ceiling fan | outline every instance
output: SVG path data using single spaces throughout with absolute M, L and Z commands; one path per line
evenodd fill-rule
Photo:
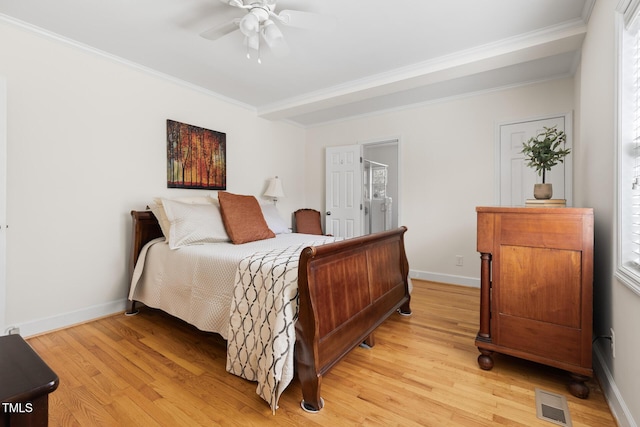
M 243 9 L 247 13 L 241 18 L 237 18 L 229 22 L 215 27 L 201 33 L 201 37 L 211 40 L 215 40 L 238 29 L 245 37 L 245 44 L 247 48 L 247 58 L 251 58 L 250 49 L 258 52 L 258 62 L 261 63 L 260 52 L 261 39 L 265 41 L 267 45 L 276 56 L 283 56 L 287 54 L 289 49 L 282 33 L 276 23 L 288 26 L 305 29 L 330 29 L 336 25 L 335 17 L 307 12 L 292 10 L 282 10 L 276 13 L 276 0 L 219 0 L 222 2 L 236 8 Z

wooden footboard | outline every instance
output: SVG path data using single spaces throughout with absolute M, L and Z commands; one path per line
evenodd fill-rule
M 299 300 L 299 319 L 296 325 L 296 365 L 303 392 L 303 409 L 313 412 L 320 410 L 324 404 L 320 394 L 322 376 L 351 350 L 366 341 L 369 345 L 373 345 L 372 334 L 375 328 L 397 310 L 406 315 L 411 314 L 408 281 L 408 267 L 403 238 L 406 228 L 402 227 L 394 230 L 355 238 L 320 246 L 306 248 L 301 255 L 298 274 Z

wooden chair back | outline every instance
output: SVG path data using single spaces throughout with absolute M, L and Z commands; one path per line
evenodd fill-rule
M 321 221 L 321 215 L 319 211 L 312 209 L 300 209 L 294 212 L 295 228 L 295 232 L 300 233 L 318 235 L 324 235 L 322 228 Z

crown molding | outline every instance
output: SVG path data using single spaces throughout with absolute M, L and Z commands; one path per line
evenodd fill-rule
M 158 71 L 148 67 L 106 52 L 68 38 L 9 16 L 0 13 L 0 21 L 39 36 L 68 46 L 88 54 L 95 55 L 108 60 L 125 66 L 183 87 L 250 111 L 254 113 L 258 113 L 256 107 L 222 95 L 218 93 L 204 88 L 181 79 Z

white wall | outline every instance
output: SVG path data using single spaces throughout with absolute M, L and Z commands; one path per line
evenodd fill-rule
M 0 23 L 0 75 L 6 76 L 8 121 L 7 260 L 7 297 L 6 326 L 18 324 L 24 336 L 123 309 L 128 287 L 128 264 L 130 233 L 130 209 L 143 209 L 154 196 L 163 195 L 172 197 L 201 192 L 166 188 L 166 118 L 227 133 L 228 191 L 259 196 L 265 189 L 268 177 L 281 176 L 287 197 L 277 204 L 287 220 L 295 208 L 304 205 L 304 186 L 299 177 L 303 176 L 304 130 L 289 125 L 273 123 L 256 118 L 255 112 L 226 102 L 147 72 L 5 23 Z
M 594 312 L 595 359 L 594 365 L 611 406 L 621 426 L 637 426 L 640 421 L 640 365 L 638 358 L 640 351 L 640 334 L 637 329 L 640 324 L 640 298 L 614 277 L 614 257 L 616 225 L 615 211 L 616 195 L 616 130 L 615 103 L 616 79 L 616 50 L 615 9 L 619 2 L 615 0 L 600 0 L 595 3 L 582 51 L 581 66 L 576 78 L 576 88 L 578 111 L 577 131 L 579 143 L 574 150 L 577 154 L 575 172 L 576 200 L 587 206 L 594 206 L 595 220 Z M 616 358 L 612 354 L 609 340 L 600 337 L 610 336 L 610 327 L 615 330 Z
M 540 84 L 482 94 L 356 120 L 352 120 L 310 129 L 307 133 L 307 154 L 306 183 L 308 205 L 324 211 L 324 150 L 325 146 L 344 145 L 384 138 L 391 135 L 400 136 L 400 215 L 399 224 L 407 226 L 406 247 L 413 276 L 453 283 L 479 285 L 480 257 L 476 250 L 476 206 L 495 204 L 494 167 L 496 125 L 501 122 L 573 111 L 573 79 L 568 78 Z M 464 257 L 464 267 L 455 266 L 456 254 Z

